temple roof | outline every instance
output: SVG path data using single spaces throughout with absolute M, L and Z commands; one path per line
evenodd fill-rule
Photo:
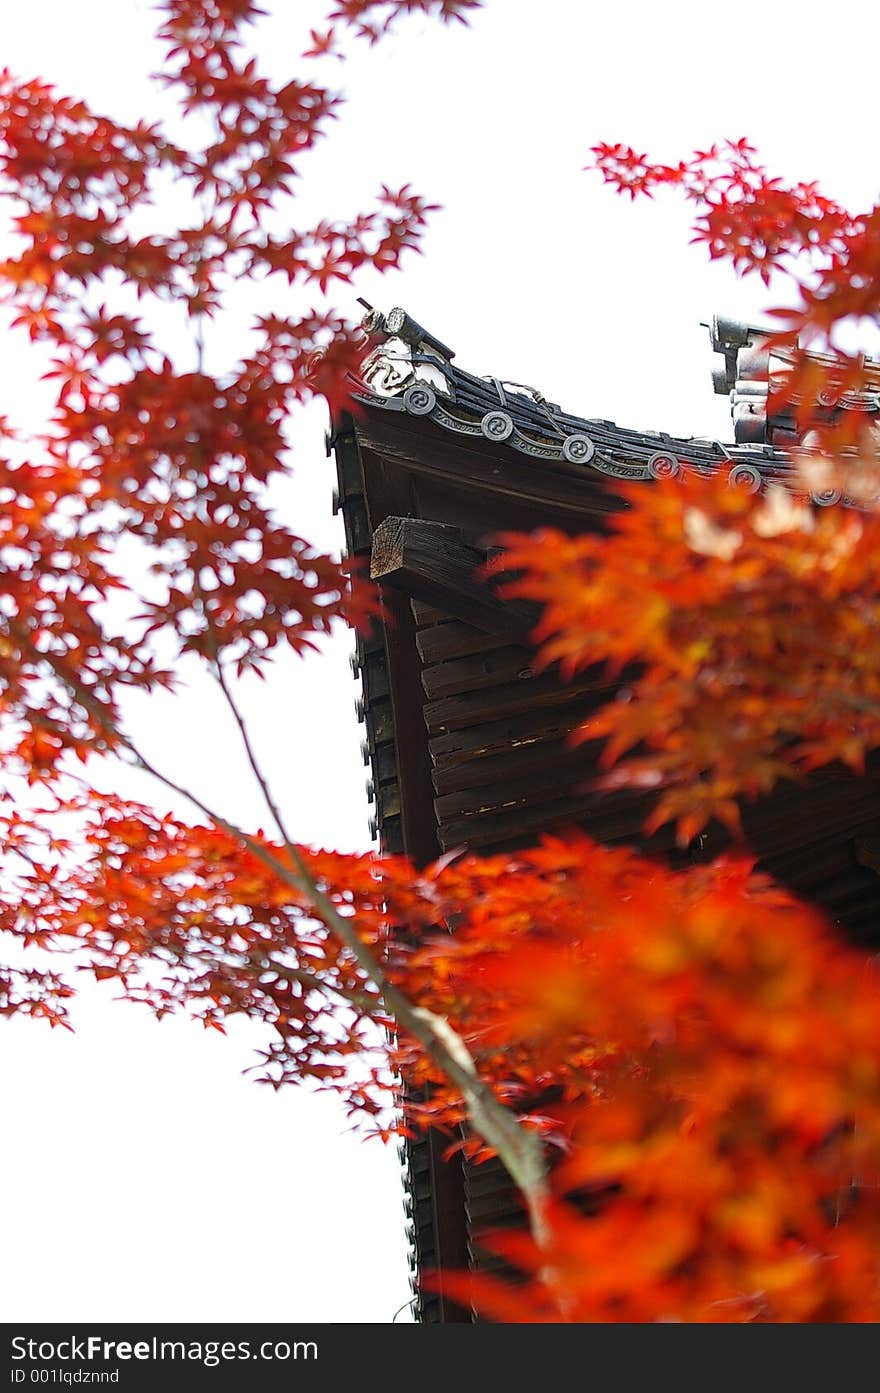
M 724 359 L 712 375 L 715 391 L 729 395 L 735 440 L 728 443 L 704 437 L 676 437 L 660 431 L 637 431 L 604 419 L 583 417 L 565 410 L 532 387 L 491 376 L 478 376 L 455 365 L 453 351 L 416 322 L 405 310 L 397 306 L 387 314 L 370 308 L 362 324 L 368 342 L 355 395 L 371 406 L 429 420 L 454 435 L 484 439 L 539 461 L 563 461 L 620 480 L 672 477 L 690 471 L 707 476 L 726 471 L 731 483 L 758 490 L 775 481 L 795 490 L 798 484 L 790 450 L 801 441 L 790 413 L 771 414 L 768 402 L 772 380 L 791 362 L 791 353 L 766 347 L 768 328 L 716 317 L 710 327 L 712 349 Z M 868 371 L 876 378 L 878 391 L 840 398 L 833 408 L 880 412 L 880 361 L 867 359 Z M 830 491 L 810 495 L 817 504 L 837 503 L 841 494 Z M 830 363 L 830 355 L 812 355 Z
M 711 327 L 712 347 L 724 359 L 714 386 L 731 397 L 734 443 L 641 432 L 568 413 L 529 386 L 465 372 L 454 363 L 454 352 L 399 309 L 366 315 L 364 360 L 354 388 L 362 409 L 336 419 L 331 436 L 348 552 L 368 567 L 383 599 L 382 622 L 357 638 L 352 667 L 362 687 L 355 704 L 364 733 L 372 832 L 386 852 L 405 852 L 419 865 L 455 848 L 510 852 L 555 827 L 577 825 L 601 843 L 633 845 L 686 862 L 712 857 L 728 844 L 729 833 L 713 824 L 687 852 L 673 846 L 671 828 L 644 837 L 645 795 L 637 790 L 606 791 L 596 787 L 596 743 L 573 743 L 571 734 L 610 698 L 620 681 L 592 668 L 570 682 L 536 665 L 530 639 L 535 617 L 523 604 L 498 595 L 484 567 L 497 533 L 553 525 L 575 533 L 601 529 L 620 502 L 614 481 L 725 472 L 730 481 L 758 490 L 773 481 L 796 486 L 790 443 L 798 443 L 793 421 L 768 414 L 769 383 L 775 368 L 763 328 L 716 319 Z M 745 831 L 763 869 L 816 903 L 857 942 L 878 947 L 880 881 L 857 845 L 880 846 L 880 761 L 862 779 L 833 766 L 744 808 Z M 414 1289 L 418 1271 L 490 1270 L 493 1259 L 480 1244 L 481 1230 L 519 1221 L 519 1202 L 498 1162 L 477 1165 L 446 1153 L 448 1138 L 429 1133 L 402 1143 Z M 419 1294 L 418 1319 L 428 1322 L 469 1319 L 439 1288 Z M 880 402 L 862 400 L 857 409 L 876 411 Z

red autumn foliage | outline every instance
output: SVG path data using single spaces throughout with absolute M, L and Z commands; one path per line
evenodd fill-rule
M 739 831 L 739 798 L 769 792 L 779 780 L 839 759 L 860 772 L 867 751 L 880 745 L 880 653 L 877 646 L 880 590 L 878 514 L 817 507 L 777 485 L 758 499 L 718 478 L 657 481 L 650 489 L 630 484 L 620 490 L 630 507 L 613 518 L 610 535 L 573 538 L 545 531 L 509 541 L 502 564 L 525 573 L 509 590 L 542 603 L 543 611 L 537 633 L 544 663 L 558 663 L 568 677 L 600 661 L 615 674 L 637 661 L 640 674 L 578 732 L 583 739 L 605 738 L 603 787 L 630 786 L 663 790 L 646 828 L 674 820 L 685 845 L 715 816 Z
M 66 1027 L 76 979 L 83 971 L 160 1014 L 183 1009 L 213 1029 L 243 1013 L 267 1028 L 260 1075 L 275 1086 L 305 1079 L 336 1090 L 382 1132 L 393 1125 L 395 1070 L 425 1088 L 401 1126 L 442 1126 L 453 1140 L 472 1109 L 442 1060 L 399 1015 L 395 1046 L 386 1045 L 387 992 L 449 1026 L 500 1104 L 513 1108 L 553 1157 L 553 1196 L 540 1231 L 493 1240 L 526 1278 L 519 1285 L 459 1279 L 456 1289 L 498 1320 L 860 1321 L 880 1318 L 880 1000 L 874 967 L 838 943 L 818 916 L 733 856 L 684 872 L 573 834 L 509 856 L 451 858 L 419 871 L 403 858 L 340 855 L 293 846 L 283 831 L 233 826 L 204 807 L 196 824 L 99 792 L 108 754 L 150 767 L 120 724 L 120 694 L 170 684 L 179 654 L 201 658 L 231 701 L 233 672 L 264 668 L 283 646 L 299 652 L 341 617 L 357 623 L 372 603 L 332 557 L 317 553 L 273 511 L 270 488 L 290 470 L 289 411 L 317 392 L 342 405 L 362 341 L 324 295 L 368 266 L 390 270 L 417 244 L 431 206 L 410 188 L 381 190 L 373 212 L 294 228 L 297 167 L 336 116 L 338 97 L 312 80 L 272 84 L 245 49 L 246 29 L 261 13 L 252 0 L 163 0 L 164 83 L 212 128 L 209 140 L 189 149 L 155 126 L 125 127 L 40 82 L 0 78 L 0 192 L 13 206 L 18 246 L 0 270 L 17 331 L 52 351 L 53 415 L 32 455 L 13 441 L 0 470 L 3 604 L 0 608 L 0 762 L 33 787 L 0 803 L 7 867 L 0 897 L 0 930 L 54 965 L 0 969 L 0 1014 L 24 1013 Z M 648 825 L 674 819 L 685 842 L 713 816 L 737 827 L 739 800 L 832 759 L 857 767 L 880 742 L 876 515 L 837 507 L 817 512 L 795 491 L 754 497 L 701 479 L 630 489 L 607 538 L 507 537 L 503 567 L 521 572 L 515 590 L 545 606 L 537 637 L 544 660 L 572 674 L 597 662 L 640 673 L 583 734 L 605 740 L 605 782 L 660 790 Z M 782 389 L 831 455 L 809 461 L 869 505 L 876 490 L 867 412 L 815 414 L 814 399 L 873 387 L 860 358 L 808 359 L 790 347 L 792 332 L 828 347 L 841 320 L 876 314 L 880 300 L 877 213 L 850 215 L 811 184 L 783 185 L 742 140 L 666 167 L 620 145 L 595 148 L 605 179 L 633 195 L 669 184 L 697 204 L 696 238 L 744 272 L 792 271 L 803 299 L 785 322 L 793 369 Z M 148 315 L 157 300 L 180 305 L 195 325 L 220 312 L 232 282 L 262 276 L 315 292 L 315 310 L 257 318 L 252 349 L 226 376 L 170 361 Z M 463 20 L 478 0 L 338 0 L 305 57 L 344 53 L 348 33 L 374 42 L 407 13 Z M 169 175 L 193 194 L 194 225 L 166 228 L 158 214 Z M 150 584 L 134 582 L 119 556 L 121 541 L 137 545 Z
M 847 394 L 875 396 L 879 382 L 860 354 L 844 352 L 835 334 L 844 323 L 876 322 L 880 303 L 880 206 L 854 214 L 821 193 L 816 183 L 788 183 L 769 172 L 748 140 L 742 139 L 715 144 L 671 166 L 656 161 L 626 145 L 602 143 L 593 147 L 594 167 L 613 188 L 634 198 L 640 195 L 651 197 L 659 187 L 675 188 L 697 207 L 693 241 L 706 245 L 711 258 L 729 260 L 740 275 L 758 273 L 766 285 L 775 272 L 791 279 L 800 301 L 789 308 L 767 311 L 781 326 L 768 342 L 789 351 L 790 365 L 784 381 L 776 385 L 775 402 L 791 404 L 800 423 L 815 428 L 831 453 L 861 442 L 868 422 L 857 413 L 830 422 L 816 403 L 837 402 Z M 807 348 L 834 350 L 825 358 L 806 355 Z
M 519 921 L 507 896 L 505 948 L 483 903 L 457 929 L 450 955 L 463 984 L 465 1011 L 479 1001 L 478 1037 L 486 1049 L 512 1045 L 564 1086 L 565 1099 L 554 1111 L 566 1137 L 566 1153 L 554 1176 L 559 1199 L 549 1216 L 551 1239 L 541 1246 L 525 1234 L 499 1234 L 491 1245 L 532 1277 L 517 1287 L 491 1278 L 459 1279 L 452 1289 L 496 1319 L 570 1321 L 877 1320 L 878 1201 L 878 980 L 875 967 L 842 950 L 816 915 L 735 859 L 676 874 L 635 857 L 578 841 L 542 850 L 543 883 L 535 893 L 531 855 L 527 857 Z

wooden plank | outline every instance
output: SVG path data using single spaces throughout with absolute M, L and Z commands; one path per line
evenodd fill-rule
M 568 768 L 582 761 L 596 760 L 595 746 L 591 755 L 586 752 L 592 747 L 565 738 L 560 740 L 535 740 L 464 762 L 437 763 L 432 776 L 437 795 L 502 783 L 509 779 L 522 778 L 532 772 L 555 771 L 557 777 L 564 776 Z
M 607 678 L 584 678 L 562 685 L 555 676 L 548 674 L 518 682 L 514 685 L 450 696 L 427 702 L 424 708 L 425 723 L 432 733 L 452 732 L 476 724 L 490 722 L 512 715 L 570 703 L 573 696 L 599 693 L 610 694 L 618 684 L 609 682 Z
M 348 430 L 339 431 L 334 440 L 334 452 L 340 496 L 343 502 L 353 495 L 362 495 L 364 488 L 363 476 L 360 457 L 355 438 L 348 421 Z
M 872 889 L 875 908 L 880 900 L 880 885 L 875 872 L 870 872 L 867 868 L 855 866 L 848 870 L 839 869 L 811 890 L 810 897 L 829 907 L 844 903 L 853 898 L 869 897 Z
M 566 707 L 514 714 L 502 720 L 487 719 L 472 726 L 453 730 L 436 735 L 428 741 L 429 750 L 436 767 L 450 768 L 460 763 L 511 750 L 530 743 L 557 740 L 568 734 L 586 719 L 587 706 L 584 701 L 576 696 Z
M 849 836 L 850 828 L 841 828 L 838 837 L 833 840 L 834 828 L 824 827 L 825 835 L 793 853 L 767 854 L 762 864 L 773 865 L 776 875 L 782 874 L 788 883 L 796 882 L 800 893 L 811 893 L 812 889 L 821 890 L 826 881 L 838 874 L 842 866 L 854 870 L 860 865 L 856 848 L 857 834 Z
M 394 815 L 385 818 L 382 824 L 381 833 L 381 849 L 383 854 L 394 855 L 405 855 L 405 846 L 401 815 Z
M 371 735 L 376 745 L 392 740 L 394 736 L 394 726 L 392 706 L 390 700 L 385 696 L 367 704 L 360 702 L 360 707 L 364 712 L 364 718 L 368 721 Z
M 385 654 L 384 650 L 365 654 L 360 667 L 360 672 L 365 702 L 369 704 L 376 700 L 390 696 L 390 685 Z
M 457 818 L 441 824 L 438 832 L 444 851 L 465 845 L 470 848 L 507 846 L 536 839 L 546 831 L 576 824 L 603 843 L 620 841 L 635 842 L 641 840 L 641 822 L 646 812 L 643 794 L 611 794 L 598 791 L 586 795 L 545 802 L 535 807 L 515 807 L 504 813 Z
M 848 829 L 877 814 L 878 789 L 875 781 L 838 775 L 834 780 L 818 780 L 814 774 L 807 782 L 799 781 L 780 785 L 769 797 L 743 807 L 743 824 L 748 840 L 765 860 L 784 856 L 791 852 L 798 855 L 827 843 L 836 825 L 840 839 L 845 838 Z
M 477 653 L 490 652 L 509 643 L 506 635 L 493 635 L 465 623 L 447 618 L 444 622 L 420 629 L 415 638 L 417 649 L 425 666 Z M 534 654 L 534 649 L 523 647 L 522 651 Z
M 465 1192 L 470 1234 L 470 1260 L 473 1270 L 483 1273 L 491 1272 L 509 1283 L 524 1279 L 524 1275 L 509 1263 L 482 1246 L 483 1235 L 490 1230 L 528 1227 L 521 1196 L 497 1157 L 492 1157 L 488 1161 L 477 1164 L 473 1162 L 465 1162 Z
M 533 630 L 538 612 L 537 607 L 513 600 L 499 598 L 490 582 L 479 575 L 490 554 L 469 544 L 459 528 L 413 518 L 391 516 L 386 518 L 373 533 L 370 577 L 414 597 L 444 608 L 451 615 L 492 633 L 506 634 L 513 638 L 525 639 Z
M 393 742 L 388 742 L 375 748 L 372 754 L 372 763 L 374 778 L 377 783 L 385 783 L 397 780 L 398 774 L 396 756 Z
M 415 622 L 418 628 L 429 626 L 448 621 L 450 617 L 447 611 L 414 598 L 410 603 Z
M 581 748 L 577 758 L 570 757 L 564 767 L 541 765 L 525 772 L 518 777 L 508 776 L 499 782 L 446 793 L 433 800 L 438 821 L 445 821 L 452 817 L 498 810 L 514 804 L 524 807 L 540 802 L 546 803 L 549 797 L 586 791 L 584 786 L 596 777 L 598 752 L 595 746 Z
M 401 815 L 401 808 L 400 791 L 397 782 L 393 781 L 387 784 L 380 784 L 375 792 L 376 798 L 377 815 L 381 823 L 389 817 Z
M 876 886 L 854 886 L 836 896 L 832 904 L 821 905 L 835 922 L 838 928 L 842 928 L 848 942 L 867 947 L 876 954 L 880 940 L 878 928 L 878 899 Z M 821 901 L 824 897 L 816 896 Z
M 535 660 L 534 652 L 520 646 L 508 646 L 485 653 L 479 653 L 424 667 L 422 674 L 422 684 L 429 700 L 502 686 L 512 686 L 520 681 L 530 680 L 535 676 L 532 664 Z

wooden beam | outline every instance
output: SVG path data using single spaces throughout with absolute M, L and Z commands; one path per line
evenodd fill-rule
M 492 635 L 455 619 L 448 619 L 417 630 L 415 637 L 416 647 L 425 666 L 478 653 L 483 654 L 509 645 L 507 635 Z M 522 649 L 526 653 L 532 650 Z
M 567 684 L 561 684 L 555 674 L 551 673 L 493 687 L 488 690 L 469 691 L 427 701 L 423 709 L 424 720 L 431 735 L 463 730 L 471 730 L 482 724 L 521 714 L 530 716 L 540 710 L 567 705 L 575 698 L 589 699 L 595 697 L 594 706 L 608 700 L 613 694 L 614 688 L 609 679 L 581 676 Z
M 580 531 L 594 527 L 597 521 L 621 509 L 621 500 L 614 492 L 616 479 L 561 459 L 539 462 L 516 453 L 504 445 L 493 448 L 484 437 L 454 437 L 432 422 L 378 409 L 368 410 L 366 417 L 355 425 L 359 443 L 407 472 L 427 477 L 470 494 L 489 498 L 502 517 L 511 503 L 530 513 L 537 506 L 542 526 L 555 521 L 554 515 L 568 513 L 572 519 L 592 519 L 575 523 Z M 503 528 L 510 526 L 510 519 L 505 517 Z
M 456 728 L 429 738 L 428 745 L 432 760 L 437 768 L 451 768 L 459 764 L 510 751 L 514 748 L 529 743 L 558 740 L 568 737 L 574 729 L 585 721 L 588 711 L 583 701 L 575 697 L 563 708 L 543 708 L 515 713 L 499 720 L 489 718 L 465 728 Z
M 414 598 L 442 608 L 448 614 L 487 632 L 525 641 L 534 627 L 538 616 L 538 607 L 516 600 L 500 598 L 481 574 L 490 554 L 467 543 L 460 528 L 414 518 L 388 517 L 374 530 L 370 576 Z
M 423 666 L 422 682 L 428 700 L 506 685 L 532 678 L 533 674 L 532 665 L 536 660 L 535 652 L 518 645 L 497 648 L 459 658 Z

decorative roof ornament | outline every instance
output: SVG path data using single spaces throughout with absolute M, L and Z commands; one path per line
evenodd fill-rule
M 810 443 L 799 433 L 790 404 L 771 412 L 770 397 L 773 390 L 782 386 L 794 359 L 794 351 L 780 346 L 769 347 L 767 341 L 774 331 L 768 328 L 717 316 L 709 327 L 713 351 L 724 356 L 724 364 L 712 373 L 715 393 L 729 395 L 735 440 L 739 444 L 770 444 L 789 448 Z M 880 410 L 880 360 L 865 357 L 864 361 L 872 390 L 832 397 L 820 392 L 816 405 L 828 411 L 855 410 L 877 414 Z M 824 365 L 834 365 L 835 359 L 831 353 L 811 353 L 809 357 Z
M 450 393 L 449 383 L 442 369 L 454 356 L 454 352 L 412 319 L 402 307 L 394 307 L 387 314 L 370 307 L 361 324 L 368 343 L 374 345 L 362 363 L 361 378 L 374 394 L 380 397 L 394 396 L 418 382 L 424 383 L 446 395 Z M 416 406 L 412 414 L 428 414 Z M 410 394 L 410 401 L 418 402 L 422 398 Z

